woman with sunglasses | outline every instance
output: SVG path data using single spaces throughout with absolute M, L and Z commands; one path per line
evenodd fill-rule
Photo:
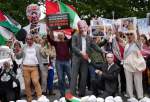
M 140 52 L 141 48 L 141 46 L 137 39 L 137 33 L 131 30 L 130 30 L 126 33 L 127 39 L 127 43 L 124 50 L 124 59 L 123 64 L 125 73 L 126 81 L 127 93 L 129 96 L 129 98 L 133 98 L 134 97 L 133 90 L 135 85 L 135 89 L 137 93 L 137 98 L 139 99 L 143 98 L 143 92 L 142 77 L 142 70 L 138 70 L 140 69 L 138 65 L 139 65 L 140 62 L 137 61 L 137 59 L 142 57 Z M 133 83 L 134 81 L 134 85 Z

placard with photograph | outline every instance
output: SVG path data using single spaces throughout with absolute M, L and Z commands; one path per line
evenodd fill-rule
M 96 26 L 91 26 L 91 32 L 92 36 L 104 36 L 105 35 L 104 30 L 104 26 L 102 25 L 98 25 Z
M 113 34 L 113 33 L 114 20 L 112 20 L 112 19 L 100 18 L 103 20 L 104 26 L 104 30 L 105 34 L 109 34 L 109 35 Z
M 92 37 L 93 36 L 104 36 L 104 35 L 105 30 L 103 20 L 100 18 L 96 19 L 92 19 L 90 23 L 91 23 L 91 24 L 90 28 L 92 29 L 90 29 Z
M 143 18 L 141 19 L 137 19 L 137 23 L 138 29 L 140 35 L 143 34 L 145 34 L 149 39 L 149 35 L 148 35 L 150 31 L 149 28 L 148 24 L 147 26 L 148 19 L 147 18 Z
M 49 29 L 53 30 L 57 30 L 70 28 L 69 14 L 68 13 L 64 13 L 62 14 L 58 14 L 48 15 L 47 18 L 47 25 L 49 28 Z
M 123 32 L 129 32 L 127 31 L 131 30 L 136 32 L 136 23 L 137 25 L 136 17 L 131 17 L 127 18 L 122 18 L 121 21 L 121 28 Z
M 104 26 L 105 28 L 105 32 L 104 30 L 105 34 L 107 34 L 112 35 L 113 33 L 113 25 L 106 25 Z

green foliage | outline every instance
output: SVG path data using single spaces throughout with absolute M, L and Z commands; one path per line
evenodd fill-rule
M 115 13 L 115 18 L 132 17 L 134 16 L 140 18 L 146 17 L 146 12 L 147 14 L 150 10 L 150 0 L 59 0 L 61 1 L 68 4 L 73 5 L 77 10 L 77 12 L 82 19 L 86 19 L 88 22 L 92 17 L 97 16 L 99 16 L 107 18 L 112 18 L 112 11 L 116 12 Z M 25 11 L 27 6 L 28 5 L 32 3 L 37 3 L 37 1 L 43 1 L 44 3 L 44 0 L 0 0 L 0 9 L 4 11 L 5 13 L 10 15 L 11 16 L 22 25 L 24 26 L 28 24 L 28 20 L 27 20 Z
M 150 0 L 73 0 L 69 1 L 65 0 L 61 0 L 61 1 L 69 3 L 72 5 L 74 5 L 76 7 L 79 14 L 81 18 L 87 19 L 88 21 L 94 16 L 109 18 L 113 18 L 112 13 L 114 10 L 115 14 L 115 18 L 118 19 L 116 18 L 131 17 L 135 17 L 133 16 L 140 18 L 146 17 L 146 12 L 147 14 L 150 10 Z

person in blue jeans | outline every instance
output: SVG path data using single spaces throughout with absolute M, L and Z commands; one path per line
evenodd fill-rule
M 53 91 L 53 87 L 54 73 L 54 67 L 53 66 L 49 66 L 48 73 L 47 86 L 48 92 L 49 90 L 49 95 L 55 95 L 55 93 Z
M 61 96 L 65 96 L 65 92 L 68 87 L 68 84 L 70 87 L 70 79 L 71 81 L 70 70 L 71 66 L 70 61 L 62 61 L 56 60 L 56 68 L 58 77 L 58 81 L 60 90 Z M 69 83 L 66 82 L 65 77 L 67 74 L 68 81 Z
M 48 40 L 51 44 L 52 45 L 55 47 L 56 53 L 56 68 L 58 79 L 59 90 L 60 90 L 61 97 L 64 97 L 65 96 L 65 92 L 67 88 L 66 87 L 66 82 L 65 80 L 66 74 L 69 82 L 70 84 L 71 77 L 70 72 L 71 68 L 70 57 L 71 57 L 70 52 L 70 45 L 71 41 L 70 43 L 71 40 L 67 39 L 65 39 L 65 33 L 62 31 L 58 32 L 58 41 L 55 41 L 54 38 L 52 31 L 50 31 L 47 36 Z

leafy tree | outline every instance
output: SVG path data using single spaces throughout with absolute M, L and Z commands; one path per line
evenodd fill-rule
M 109 18 L 113 18 L 112 13 L 114 11 L 115 18 L 131 17 L 135 17 L 142 18 L 146 17 L 146 12 L 147 14 L 150 10 L 150 0 L 60 0 L 62 1 L 70 4 L 76 7 L 79 14 L 81 18 L 87 19 L 88 21 L 94 16 Z

